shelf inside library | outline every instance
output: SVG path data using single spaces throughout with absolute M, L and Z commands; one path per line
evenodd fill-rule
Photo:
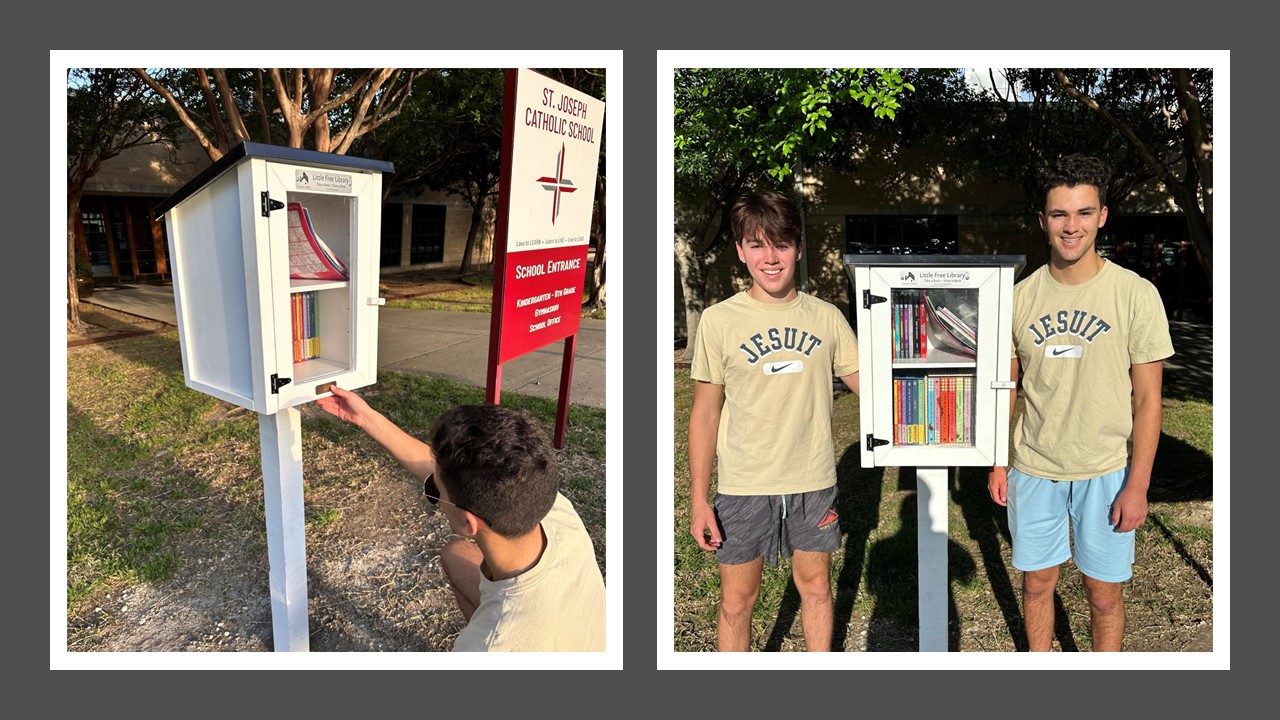
M 350 280 L 323 280 L 301 279 L 290 279 L 290 293 L 296 293 L 317 290 L 324 290 L 344 288 L 349 287 Z
M 974 356 L 953 352 L 941 347 L 930 347 L 925 358 L 895 358 L 892 362 L 892 367 L 908 367 L 914 369 L 922 368 L 961 367 L 971 368 L 976 367 L 976 360 Z
M 295 376 L 295 382 L 310 381 L 322 378 L 327 375 L 336 375 L 350 370 L 350 366 L 320 357 L 294 363 L 293 367 Z

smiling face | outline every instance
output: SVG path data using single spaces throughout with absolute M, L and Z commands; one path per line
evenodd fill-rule
M 1073 186 L 1060 186 L 1047 191 L 1045 210 L 1039 214 L 1040 225 L 1046 233 L 1051 253 L 1050 263 L 1052 273 L 1057 279 L 1080 282 L 1093 276 L 1101 266 L 1102 258 L 1096 252 L 1095 243 L 1099 229 L 1106 224 L 1107 208 L 1101 205 L 1098 189 L 1094 185 L 1082 184 Z
M 786 302 L 797 297 L 796 282 L 796 271 L 802 252 L 798 243 L 786 240 L 769 241 L 762 232 L 758 232 L 752 237 L 739 240 L 737 244 L 738 257 L 745 264 L 752 279 L 752 285 L 747 293 L 760 302 Z

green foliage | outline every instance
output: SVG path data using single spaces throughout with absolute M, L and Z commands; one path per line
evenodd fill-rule
M 128 68 L 70 68 L 68 72 L 67 99 L 67 146 L 69 178 L 72 184 L 81 183 L 94 175 L 102 161 L 112 158 L 129 148 L 159 142 L 175 117 Z
M 675 70 L 675 166 L 677 176 L 696 184 L 708 184 L 713 177 L 726 171 L 733 176 L 764 174 L 780 183 L 794 172 L 797 165 L 837 146 L 843 138 L 831 121 L 856 106 L 871 110 L 875 118 L 895 119 L 899 95 L 913 89 L 897 69 L 783 69 L 683 68 Z
M 428 188 L 458 195 L 474 205 L 495 191 L 500 172 L 499 154 L 502 139 L 504 71 L 498 68 L 459 68 L 442 70 L 419 79 L 399 116 L 369 134 L 362 146 L 361 154 L 395 159 L 396 170 L 389 184 L 399 191 L 410 193 Z
M 979 173 L 1012 178 L 1023 185 L 1033 206 L 1039 203 L 1039 172 L 1059 155 L 1082 151 L 1102 157 L 1113 168 L 1108 204 L 1118 204 L 1135 186 L 1158 176 L 1161 168 L 1177 176 L 1186 176 L 1188 120 L 1176 92 L 1173 69 L 1119 68 L 1076 68 L 1063 71 L 1067 80 L 1133 133 L 1129 135 L 1070 96 L 1050 68 L 1004 68 L 996 70 L 996 81 L 1007 81 L 1014 89 L 1004 98 L 991 91 L 979 95 L 970 88 L 935 85 L 916 98 L 923 107 L 917 112 L 947 126 L 942 131 L 953 140 L 951 156 L 944 160 L 953 173 Z M 1204 112 L 1205 128 L 1211 139 L 1213 111 L 1212 70 L 1198 69 L 1189 71 Z M 1147 163 L 1135 142 L 1152 153 L 1158 168 Z

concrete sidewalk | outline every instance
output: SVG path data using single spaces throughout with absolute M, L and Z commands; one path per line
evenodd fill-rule
M 442 378 L 480 388 L 485 388 L 491 316 L 486 313 L 414 310 L 383 307 L 379 309 L 378 348 L 378 368 L 412 374 Z M 583 319 L 578 332 L 569 398 L 571 404 L 603 408 L 606 400 L 605 352 L 605 320 Z M 557 341 L 505 363 L 501 368 L 501 391 L 554 399 L 558 399 L 565 341 Z M 96 288 L 86 302 L 177 326 L 177 320 L 171 285 L 122 284 Z

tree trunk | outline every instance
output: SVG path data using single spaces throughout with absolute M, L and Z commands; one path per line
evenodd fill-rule
M 593 274 L 592 288 L 587 305 L 593 309 L 599 310 L 605 307 L 606 301 L 605 285 L 606 279 L 605 271 L 606 251 L 606 202 L 603 178 L 598 175 L 596 185 L 597 211 L 595 221 L 592 226 L 596 247 L 596 252 L 592 268 Z
M 84 328 L 79 313 L 79 300 L 76 273 L 76 231 L 80 201 L 84 186 L 74 183 L 70 183 L 68 188 L 67 211 L 67 263 L 68 285 L 68 316 L 67 327 L 69 332 L 82 333 Z
M 471 272 L 473 265 L 472 257 L 475 244 L 483 223 L 483 207 L 484 201 L 482 197 L 478 202 L 472 204 L 471 220 L 463 255 L 460 272 L 464 274 Z
M 692 359 L 694 342 L 702 312 L 705 308 L 705 287 L 706 273 L 703 261 L 695 252 L 693 240 L 678 233 L 675 239 L 675 254 L 678 275 L 680 279 L 684 306 L 686 346 L 681 358 L 686 361 Z

